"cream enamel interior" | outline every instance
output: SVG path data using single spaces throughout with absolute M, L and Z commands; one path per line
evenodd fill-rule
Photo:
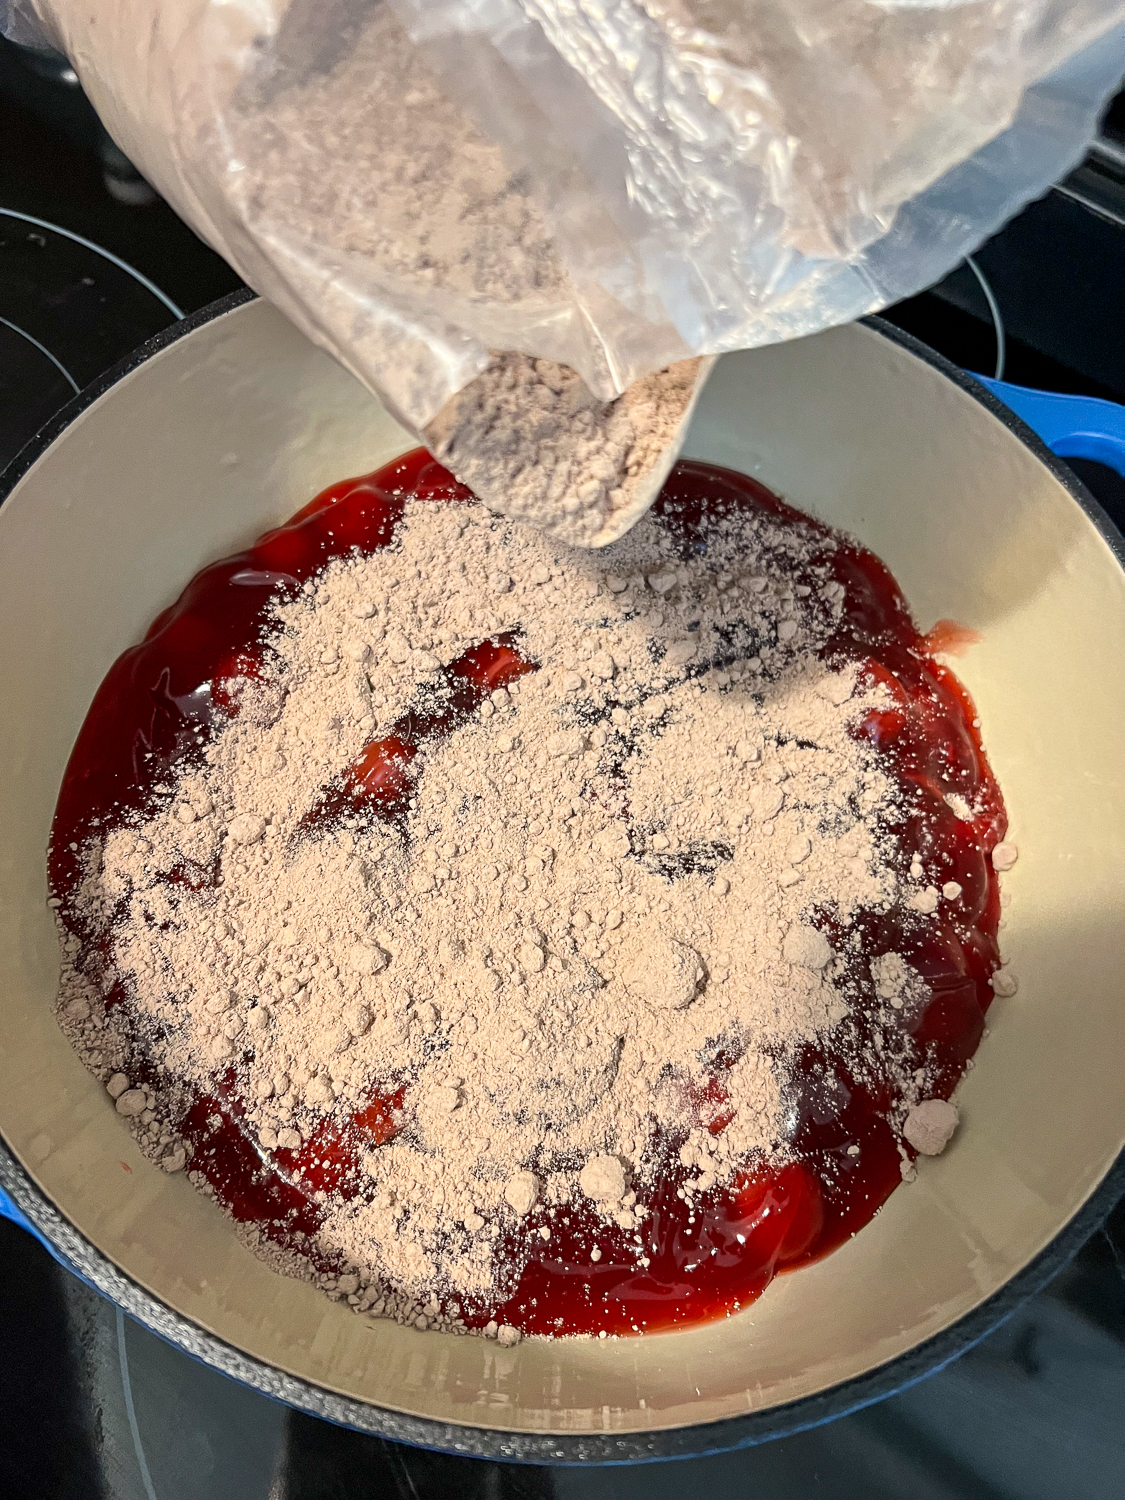
M 890 1360 L 968 1312 L 1031 1260 L 1087 1198 L 1121 1149 L 1125 1116 L 1119 1067 L 1125 1044 L 1119 892 L 1125 883 L 1125 799 L 1120 795 L 1125 721 L 1125 574 L 1098 532 L 1060 484 L 995 418 L 928 364 L 860 326 L 720 362 L 695 415 L 687 452 L 753 473 L 793 502 L 851 530 L 890 564 L 924 625 L 946 615 L 982 631 L 984 639 L 956 665 L 974 695 L 1021 850 L 1003 942 L 1021 989 L 1001 1003 L 960 1097 L 964 1124 L 952 1147 L 853 1241 L 821 1264 L 780 1280 L 747 1312 L 721 1324 L 637 1340 L 526 1342 L 513 1350 L 366 1321 L 268 1269 L 239 1245 L 217 1208 L 143 1161 L 103 1091 L 83 1070 L 54 1024 L 55 936 L 45 906 L 45 847 L 57 788 L 73 738 L 103 672 L 197 569 L 285 517 L 329 481 L 374 468 L 408 445 L 402 430 L 341 370 L 259 301 L 228 312 L 152 357 L 83 413 L 24 476 L 0 512 L 0 1130 L 31 1175 L 83 1235 L 163 1302 L 257 1359 L 359 1400 L 438 1420 L 526 1432 L 626 1432 L 712 1421 L 815 1393 Z

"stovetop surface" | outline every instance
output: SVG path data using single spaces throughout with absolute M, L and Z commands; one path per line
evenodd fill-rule
M 984 1341 L 923 1383 L 824 1427 L 726 1456 L 622 1469 L 533 1468 L 446 1457 L 356 1434 L 286 1409 L 212 1371 L 158 1340 L 57 1266 L 31 1237 L 0 1219 L 0 1494 L 32 1500 L 423 1500 L 433 1497 L 558 1497 L 562 1500 L 690 1500 L 720 1494 L 764 1500 L 1059 1500 L 1105 1500 L 1125 1493 L 1125 1203 L 1054 1282 Z M 159 201 L 109 141 L 62 65 L 28 59 L 0 41 L 0 468 L 74 393 L 150 336 L 242 283 Z M 1102 146 L 1065 184 L 1028 208 L 976 257 L 997 298 L 1007 333 L 1007 380 L 1125 401 L 1125 95 L 1107 120 Z M 994 331 L 977 277 L 963 266 L 938 287 L 890 310 L 888 317 L 968 369 L 994 373 Z M 1125 526 L 1125 482 L 1099 465 L 1074 463 L 1119 525 Z

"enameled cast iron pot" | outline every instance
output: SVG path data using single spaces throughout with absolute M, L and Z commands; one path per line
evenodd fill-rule
M 721 361 L 692 425 L 687 454 L 751 472 L 794 503 L 854 533 L 891 565 L 923 627 L 950 616 L 984 636 L 957 667 L 975 698 L 1020 849 L 1002 941 L 1021 988 L 992 1009 L 989 1034 L 959 1094 L 964 1124 L 950 1150 L 921 1171 L 854 1240 L 819 1264 L 778 1279 L 755 1305 L 724 1323 L 622 1341 L 526 1341 L 514 1349 L 360 1319 L 306 1285 L 279 1277 L 240 1245 L 220 1212 L 188 1184 L 145 1163 L 104 1091 L 83 1069 L 55 1024 L 56 938 L 45 904 L 45 847 L 62 770 L 91 697 L 109 665 L 202 565 L 245 544 L 334 480 L 381 466 L 411 441 L 357 383 L 264 304 L 241 295 L 177 325 L 71 404 L 9 470 L 0 515 L 0 1123 L 0 1182 L 11 1204 L 70 1266 L 148 1327 L 228 1374 L 296 1406 L 374 1433 L 460 1452 L 543 1461 L 623 1460 L 711 1451 L 785 1433 L 851 1409 L 932 1370 L 982 1335 L 1062 1265 L 1125 1186 L 1121 892 L 1125 889 L 1125 580 L 1120 539 L 1083 489 L 991 394 L 919 346 L 879 326 L 857 326 Z

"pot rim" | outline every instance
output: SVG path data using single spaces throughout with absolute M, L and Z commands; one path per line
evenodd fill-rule
M 457 1455 L 512 1462 L 561 1465 L 608 1464 L 707 1456 L 750 1446 L 819 1426 L 909 1387 L 947 1365 L 994 1330 L 1026 1300 L 1044 1288 L 1072 1258 L 1125 1192 L 1125 1149 L 1084 1203 L 1032 1260 L 989 1297 L 939 1333 L 877 1367 L 817 1393 L 754 1412 L 712 1422 L 625 1433 L 542 1433 L 482 1427 L 415 1416 L 341 1395 L 245 1353 L 166 1305 L 89 1242 L 37 1186 L 0 1136 L 0 1186 L 57 1253 L 55 1258 L 152 1332 L 225 1375 L 305 1413 L 373 1435 Z M 0 474 L 0 505 L 50 446 L 89 406 L 141 365 L 196 329 L 256 299 L 246 288 L 216 300 L 148 340 L 78 393 L 21 449 Z M 1090 519 L 1119 562 L 1125 568 L 1125 539 L 1077 476 L 1049 450 L 1028 426 L 969 374 L 912 336 L 873 316 L 862 321 L 869 328 L 931 366 L 987 409 L 1043 463 Z

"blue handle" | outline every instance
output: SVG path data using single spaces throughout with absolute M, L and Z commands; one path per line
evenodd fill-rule
M 5 1192 L 0 1187 L 0 1218 L 6 1218 L 35 1237 L 59 1263 L 69 1270 L 73 1269 L 48 1239 L 33 1225 Z
M 1100 462 L 1125 477 L 1125 407 L 1109 401 L 1088 397 L 1039 391 L 976 375 L 976 379 L 1026 423 L 1059 458 L 1082 458 Z
M 50 1250 L 52 1246 L 26 1217 L 9 1196 L 0 1187 L 0 1218 L 5 1218 L 33 1235 Z

